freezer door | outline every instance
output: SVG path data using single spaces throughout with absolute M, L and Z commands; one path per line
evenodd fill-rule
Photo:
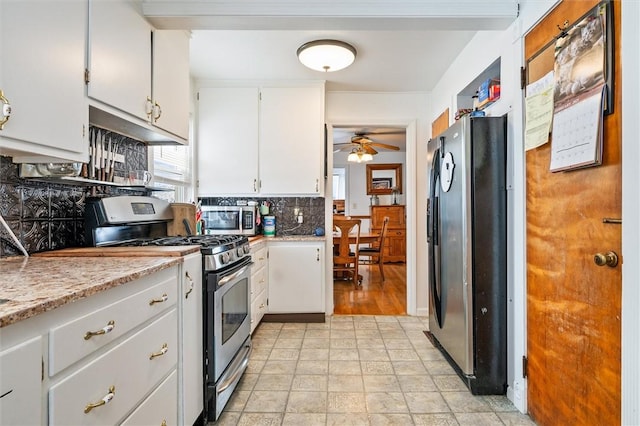
M 440 279 L 434 285 L 430 285 L 432 312 L 430 316 L 430 330 L 433 335 L 465 374 L 473 374 L 473 360 L 472 353 L 473 337 L 469 327 L 471 305 L 467 270 L 469 266 L 467 259 L 468 228 L 470 224 L 468 217 L 470 198 L 468 194 L 469 155 L 466 132 L 468 120 L 460 120 L 441 135 L 431 141 L 428 149 L 430 165 L 436 153 L 440 158 L 440 178 L 437 187 L 429 193 L 436 196 L 437 202 L 433 203 L 430 196 L 430 208 L 437 208 L 437 212 L 429 211 L 430 221 L 437 221 L 430 229 L 437 230 L 437 238 L 431 235 L 430 242 L 438 242 L 429 250 L 435 254 L 435 273 L 428 276 Z M 441 306 L 439 310 L 435 306 L 438 302 Z M 434 289 L 439 289 L 439 295 Z

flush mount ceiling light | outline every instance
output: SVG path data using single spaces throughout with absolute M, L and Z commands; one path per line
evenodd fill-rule
M 354 62 L 356 55 L 356 49 L 349 44 L 341 41 L 324 39 L 307 42 L 297 49 L 297 55 L 301 63 L 314 70 L 328 72 L 338 71 L 347 67 Z
M 373 160 L 373 156 L 370 154 L 365 152 L 360 148 L 356 149 L 355 147 L 348 156 L 346 161 L 359 163 Z

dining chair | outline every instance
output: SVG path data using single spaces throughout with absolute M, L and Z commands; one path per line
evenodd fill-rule
M 377 263 L 379 268 L 382 280 L 383 282 L 385 279 L 383 266 L 384 264 L 384 246 L 386 239 L 387 230 L 390 217 L 386 216 L 383 218 L 383 222 L 381 232 L 377 240 L 368 247 L 363 247 L 359 248 L 359 257 L 365 256 L 370 258 L 368 264 L 373 264 Z
M 351 274 L 352 280 L 355 285 L 359 285 L 361 281 L 358 273 L 359 255 L 359 244 L 361 219 L 342 219 L 333 221 L 334 229 L 340 233 L 340 240 L 336 247 L 334 247 L 333 268 L 333 272 L 347 272 Z M 351 245 L 354 245 L 354 251 L 351 250 Z

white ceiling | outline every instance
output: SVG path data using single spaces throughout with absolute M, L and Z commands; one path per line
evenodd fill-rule
M 459 52 L 468 42 L 475 33 L 471 31 L 378 31 L 372 30 L 354 31 L 266 30 L 195 30 L 192 35 L 191 46 L 191 75 L 197 79 L 326 80 L 327 91 L 362 91 L 385 92 L 430 91 Z M 328 73 L 324 73 L 308 69 L 297 60 L 296 49 L 306 42 L 323 38 L 337 39 L 351 44 L 358 50 L 354 64 L 344 70 Z

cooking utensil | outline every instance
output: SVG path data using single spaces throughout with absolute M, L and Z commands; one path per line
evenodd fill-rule
M 193 235 L 191 227 L 188 219 L 187 218 L 183 218 L 182 222 L 183 222 L 187 235 L 187 236 L 191 236 Z

